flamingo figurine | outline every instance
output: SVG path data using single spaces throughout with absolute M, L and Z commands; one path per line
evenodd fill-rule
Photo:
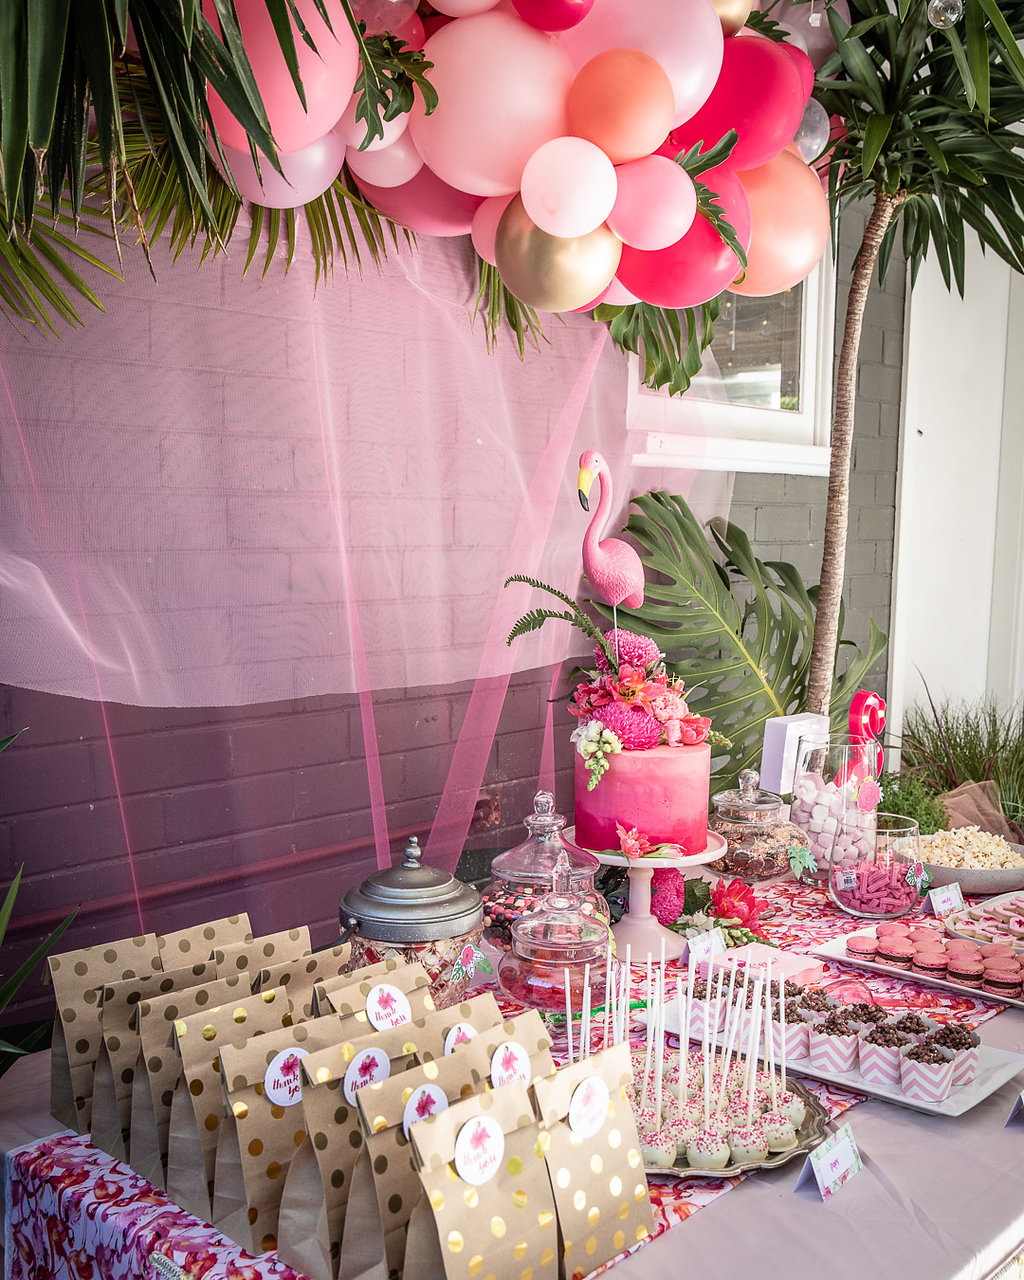
M 578 482 L 579 499 L 584 510 L 589 511 L 589 494 L 595 478 L 600 481 L 600 500 L 584 537 L 582 555 L 585 574 L 595 590 L 613 608 L 613 626 L 617 627 L 616 611 L 619 603 L 636 610 L 643 604 L 645 583 L 642 563 L 635 549 L 621 539 L 609 538 L 599 541 L 599 532 L 606 522 L 612 505 L 612 483 L 610 470 L 606 461 L 598 451 L 588 450 L 581 455 Z

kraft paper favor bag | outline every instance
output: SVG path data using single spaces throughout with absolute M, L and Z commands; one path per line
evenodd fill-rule
M 353 985 L 327 991 L 328 1003 L 335 1012 L 342 1016 L 345 1032 L 350 1038 L 371 1029 L 381 1030 L 407 1023 L 435 1010 L 426 971 L 418 964 L 405 964 L 383 978 L 367 976 Z
M 143 997 L 153 997 L 200 985 L 215 976 L 212 965 L 200 964 L 191 967 L 129 979 L 104 986 L 101 993 L 101 1024 L 103 1040 L 95 1068 L 91 1122 L 91 1140 L 95 1146 L 117 1159 L 126 1159 L 131 1113 L 132 1088 L 140 1044 L 135 1007 Z
M 550 1053 L 551 1039 L 537 1010 L 530 1010 L 504 1022 L 481 1029 L 478 1037 L 456 1047 L 455 1053 L 467 1052 L 470 1048 L 484 1050 L 482 1071 L 474 1058 L 474 1083 L 478 1092 L 486 1086 L 496 1087 L 519 1080 L 528 1085 L 535 1080 L 549 1076 L 556 1068 Z
M 282 989 L 272 989 L 179 1019 L 174 1024 L 175 1037 L 182 1068 L 172 1099 L 168 1141 L 167 1194 L 181 1207 L 209 1222 L 212 1214 L 211 1195 L 219 1127 L 227 1112 L 220 1072 L 219 1054 L 225 1045 L 241 1042 L 256 1035 L 291 1025 L 291 1010 Z
M 220 1052 L 221 1072 L 229 1110 L 219 1129 L 214 1183 L 213 1224 L 253 1254 L 276 1248 L 278 1215 L 284 1179 L 295 1152 L 306 1139 L 300 1068 L 303 1057 L 337 1043 L 340 1020 L 334 1015 L 260 1035 L 237 1045 L 224 1045 Z
M 422 966 L 417 963 L 409 963 L 397 958 L 390 958 L 371 965 L 358 968 L 333 979 L 318 983 L 315 990 L 317 1011 L 323 1014 L 328 1008 L 347 1017 L 356 1017 L 364 1011 L 367 994 L 372 987 L 382 983 L 394 985 L 403 991 L 429 986 L 429 978 Z
M 624 1042 L 535 1082 L 531 1089 L 536 1111 L 545 1127 L 544 1153 L 556 1204 L 565 1276 L 578 1280 L 651 1234 L 653 1222 L 632 1107 L 627 1093 L 632 1077 L 628 1043 Z
M 141 1044 L 132 1087 L 129 1162 L 133 1170 L 161 1189 L 166 1189 L 166 1168 L 171 1107 L 175 1087 L 181 1072 L 181 1060 L 176 1048 L 174 1025 L 177 1019 L 249 994 L 245 983 L 239 977 L 211 981 L 201 986 L 138 1001 L 134 1016 Z
M 308 926 L 302 926 L 253 939 L 249 941 L 218 945 L 214 949 L 214 961 L 217 967 L 218 976 L 229 976 L 236 973 L 248 975 L 251 986 L 263 968 L 270 964 L 293 960 L 310 954 L 311 948 Z
M 555 1205 L 544 1159 L 544 1131 L 535 1119 L 526 1085 L 518 1081 L 453 1104 L 435 1117 L 412 1126 L 409 1137 L 420 1165 L 419 1178 L 425 1194 L 417 1201 L 408 1226 L 404 1280 L 461 1280 L 465 1277 L 492 1275 L 503 1279 L 528 1275 L 534 1280 L 559 1280 L 558 1232 Z
M 250 942 L 253 936 L 247 913 L 199 924 L 158 937 L 158 941 L 164 968 L 171 969 L 185 964 L 213 960 L 214 949 L 235 943 Z
M 335 947 L 313 952 L 311 955 L 270 965 L 261 969 L 253 985 L 253 990 L 258 991 L 275 986 L 283 986 L 296 1012 L 306 1019 L 315 1016 L 314 989 L 317 984 L 337 978 L 347 969 L 351 953 L 351 944 L 344 943 Z
M 89 1133 L 94 1070 L 102 1039 L 99 996 L 101 988 L 109 983 L 150 975 L 162 969 L 156 934 L 149 934 L 84 948 L 48 957 L 48 972 L 54 988 L 57 1010 L 53 1028 L 51 1062 L 51 1114 L 62 1124 L 80 1133 Z

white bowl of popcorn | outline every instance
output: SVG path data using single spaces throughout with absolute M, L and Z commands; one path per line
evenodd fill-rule
M 1008 842 L 1003 838 L 981 830 L 976 826 L 965 826 L 920 837 L 921 857 L 931 875 L 931 884 L 937 886 L 958 882 L 965 894 L 998 894 L 1024 889 L 1024 846 Z

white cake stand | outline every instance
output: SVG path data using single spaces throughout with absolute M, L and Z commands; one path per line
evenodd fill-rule
M 707 847 L 699 853 L 682 857 L 647 857 L 632 859 L 611 852 L 589 850 L 604 865 L 627 868 L 629 881 L 629 910 L 612 929 L 618 958 L 624 962 L 627 944 L 634 963 L 644 963 L 649 955 L 654 960 L 660 960 L 663 942 L 665 959 L 677 959 L 686 948 L 686 940 L 660 923 L 651 912 L 651 881 L 654 870 L 665 868 L 681 870 L 714 862 L 726 852 L 727 842 L 722 835 L 709 831 Z M 573 838 L 571 829 L 566 832 L 567 839 Z

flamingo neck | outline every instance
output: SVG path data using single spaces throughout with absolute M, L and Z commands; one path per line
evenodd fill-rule
M 584 540 L 584 547 L 588 554 L 592 554 L 598 547 L 601 533 L 609 515 L 612 499 L 612 486 L 610 476 L 602 469 L 597 476 L 597 480 L 600 485 L 600 496 L 598 504 L 587 529 Z

